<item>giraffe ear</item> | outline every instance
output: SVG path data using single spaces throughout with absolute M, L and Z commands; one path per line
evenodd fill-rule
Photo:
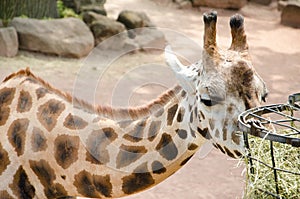
M 165 58 L 166 62 L 171 68 L 175 74 L 176 76 L 176 78 L 182 88 L 189 93 L 194 93 L 196 89 L 194 85 L 192 80 L 195 75 L 197 75 L 194 71 L 190 70 L 189 69 L 189 68 L 181 63 L 178 59 L 175 54 L 172 50 L 170 46 L 168 44 L 165 49 Z

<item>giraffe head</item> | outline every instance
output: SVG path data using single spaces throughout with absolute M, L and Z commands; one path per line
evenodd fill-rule
M 213 11 L 203 14 L 204 24 L 204 48 L 201 62 L 187 66 L 182 65 L 174 54 L 170 52 L 170 48 L 167 47 L 165 53 L 167 63 L 173 70 L 181 87 L 187 92 L 187 98 L 186 102 L 198 112 L 197 125 L 198 129 L 208 128 L 203 135 L 212 141 L 215 146 L 228 155 L 233 157 L 240 156 L 244 151 L 244 142 L 238 126 L 238 115 L 247 109 L 259 106 L 265 99 L 267 95 L 267 90 L 264 82 L 254 69 L 248 53 L 248 47 L 244 30 L 244 20 L 242 16 L 237 14 L 231 17 L 230 22 L 232 41 L 230 48 L 226 50 L 219 49 L 216 44 L 216 31 L 217 13 Z

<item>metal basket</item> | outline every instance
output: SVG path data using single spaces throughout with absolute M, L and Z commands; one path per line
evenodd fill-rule
M 288 188 L 282 186 L 282 176 L 290 177 L 287 175 L 293 175 L 294 179 L 298 179 L 300 183 L 300 113 L 300 93 L 289 96 L 287 104 L 278 104 L 259 107 L 248 110 L 242 113 L 239 117 L 239 122 L 242 129 L 247 150 L 246 161 L 247 159 L 247 170 L 248 174 L 258 176 L 260 168 L 265 169 L 262 171 L 271 176 L 272 174 L 272 179 L 267 181 L 269 184 L 256 187 L 257 198 L 277 198 L 282 199 L 291 197 L 286 197 Z M 289 161 L 288 164 L 283 161 L 287 161 L 285 155 L 285 149 L 280 155 L 277 149 L 281 147 L 288 147 L 294 150 L 292 154 L 299 158 L 299 161 Z M 258 147 L 264 147 L 261 154 L 268 157 L 267 160 L 262 160 L 261 155 L 258 155 L 260 148 L 258 151 Z M 295 186 L 299 195 L 295 196 L 295 198 L 300 198 L 300 184 Z M 250 178 L 247 179 L 251 182 L 247 183 L 253 183 Z M 279 166 L 287 164 L 289 166 Z M 254 139 L 258 140 L 258 146 L 257 141 L 253 141 Z M 266 197 L 261 197 L 263 195 Z

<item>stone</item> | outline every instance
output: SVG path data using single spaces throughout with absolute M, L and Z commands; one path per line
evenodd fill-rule
M 278 11 L 282 11 L 284 7 L 288 4 L 288 1 L 278 1 L 277 7 Z
M 192 0 L 192 5 L 195 7 L 203 6 L 208 7 L 216 8 L 229 9 L 240 9 L 247 4 L 247 0 Z
M 85 12 L 83 16 L 83 20 L 88 24 L 92 32 L 95 39 L 95 45 L 97 45 L 103 41 L 126 30 L 125 26 L 121 23 L 102 15 L 92 12 Z
M 93 49 L 94 45 L 94 40 L 93 35 L 86 24 L 82 20 L 75 18 L 52 19 L 50 20 L 41 20 L 26 18 L 16 18 L 10 23 L 16 30 L 18 34 L 19 40 L 19 48 L 21 49 L 51 54 L 62 56 L 79 58 L 85 56 Z
M 89 4 L 103 5 L 106 3 L 106 0 L 80 0 L 81 5 L 91 5 Z
M 138 12 L 134 11 L 124 10 L 119 15 L 117 20 L 125 25 L 127 29 L 132 29 L 146 27 L 151 27 L 155 26 L 153 24 L 147 15 L 143 12 Z
M 18 51 L 18 38 L 16 30 L 12 27 L 0 27 L 0 56 L 8 57 L 12 57 L 16 55 Z
M 83 21 L 89 26 L 95 21 L 108 20 L 111 22 L 115 22 L 115 20 L 109 18 L 104 15 L 96 13 L 97 12 L 89 11 L 85 11 L 87 12 L 83 12 L 82 17 Z
M 106 16 L 107 14 L 107 13 L 103 5 L 84 5 L 80 7 L 80 9 L 82 13 L 86 12 L 91 11 L 95 13 L 100 14 Z
M 263 5 L 270 5 L 272 1 L 273 0 L 249 0 L 252 2 Z
M 288 1 L 288 3 L 283 9 L 281 15 L 281 24 L 297 28 L 300 28 L 300 2 L 298 1 Z

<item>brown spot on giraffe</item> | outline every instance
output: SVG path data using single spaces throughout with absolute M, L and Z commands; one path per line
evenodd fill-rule
M 134 126 L 133 130 L 123 136 L 123 138 L 132 142 L 138 142 L 142 140 L 143 139 L 144 129 L 146 125 L 146 121 L 144 120 L 140 121 L 135 125 L 137 126 Z
M 88 172 L 84 170 L 79 173 L 75 175 L 75 180 L 73 184 L 77 189 L 77 191 L 85 197 L 100 198 L 103 196 L 107 197 L 111 197 L 112 191 L 112 185 L 110 181 L 110 176 L 108 175 L 103 176 L 97 175 L 93 175 Z
M 5 88 L 7 87 L 0 89 L 0 126 L 4 125 L 9 117 L 10 111 L 9 105 L 10 105 L 14 97 L 15 93 L 15 88 Z
M 143 163 L 135 169 L 131 175 L 126 176 L 122 178 L 123 183 L 122 185 L 122 189 L 125 194 L 132 194 L 143 190 L 153 185 L 154 185 L 155 182 L 152 176 L 149 172 L 147 168 L 147 163 Z
M 232 141 L 238 145 L 240 145 L 241 137 L 241 135 L 235 132 L 233 132 L 231 133 Z
M 198 112 L 200 113 L 200 118 L 203 120 L 205 120 L 205 116 L 202 111 Z
M 192 151 L 196 150 L 199 146 L 198 145 L 194 143 L 190 143 L 188 146 L 188 150 Z
M 197 127 L 197 132 L 203 136 L 203 137 L 207 139 L 211 139 L 212 137 L 209 132 L 208 128 L 200 129 L 202 128 Z
M 190 130 L 191 134 L 195 139 L 196 137 L 196 136 L 195 132 L 191 127 Z
M 129 165 L 137 160 L 143 156 L 147 151 L 147 149 L 143 146 L 129 146 L 122 144 L 119 149 L 119 152 L 117 156 L 116 162 L 116 166 L 118 169 Z
M 38 110 L 37 116 L 42 125 L 50 132 L 52 131 L 52 130 L 55 126 L 57 122 L 57 118 L 58 118 L 65 108 L 65 105 L 61 102 L 57 100 L 53 99 L 50 100 L 39 107 Z
M 23 198 L 30 199 L 35 197 L 35 189 L 30 183 L 28 179 L 28 177 L 25 171 L 22 166 L 20 166 L 17 171 L 14 175 L 13 178 L 13 182 L 9 186 L 15 195 L 19 198 Z
M 215 143 L 214 146 L 220 150 L 221 150 L 222 153 L 226 154 L 226 153 L 223 148 L 222 146 L 217 143 Z
M 87 145 L 86 160 L 94 164 L 104 164 L 108 162 L 109 162 L 109 154 L 106 148 L 108 145 L 116 139 L 118 135 L 116 133 L 113 128 L 105 128 L 98 130 L 94 130 L 89 136 L 87 141 Z
M 185 110 L 183 107 L 181 107 L 178 109 L 177 118 L 177 122 L 179 122 L 179 123 L 183 121 Z
M 230 104 L 227 108 L 227 112 L 230 114 L 233 112 L 234 108 L 234 104 Z
M 183 90 L 181 92 L 181 97 L 184 98 L 185 97 L 187 93 Z
M 215 136 L 216 138 L 220 138 L 220 133 L 219 129 L 216 129 L 215 132 Z
M 223 128 L 223 140 L 226 141 L 227 139 L 227 129 L 225 128 Z
M 151 165 L 152 169 L 152 172 L 155 174 L 160 174 L 165 173 L 167 169 L 166 169 L 162 163 L 158 161 L 154 161 Z
M 168 133 L 163 133 L 159 143 L 158 144 L 155 149 L 157 150 L 162 157 L 168 160 L 172 160 L 176 158 L 178 154 L 178 150 L 171 136 L 172 135 L 166 134 Z
M 88 124 L 87 122 L 78 116 L 70 114 L 65 118 L 65 119 L 64 123 L 63 123 L 66 128 L 73 130 L 77 130 L 84 129 Z
M 227 155 L 233 158 L 235 158 L 234 154 L 225 146 L 224 147 L 224 148 L 226 152 Z
M 190 123 L 193 123 L 193 112 L 191 112 L 190 115 Z
M 14 199 L 6 190 L 4 191 L 0 191 L 0 198 L 3 199 Z
M 50 166 L 47 162 L 46 160 L 35 161 L 31 160 L 30 159 L 29 163 L 32 170 L 37 176 L 41 183 L 44 187 L 44 192 L 47 198 L 59 198 L 68 196 L 66 191 L 62 185 L 58 183 L 54 183 L 54 182 L 56 178 L 55 172 Z
M 149 141 L 153 141 L 156 137 L 161 129 L 160 130 L 161 126 L 161 121 L 152 121 L 149 128 L 148 135 L 148 139 Z
M 46 150 L 47 146 L 47 138 L 45 136 L 43 131 L 36 127 L 34 127 L 32 132 L 31 143 L 32 150 L 35 152 L 42 151 Z
M 184 166 L 193 156 L 195 154 L 192 154 L 192 155 L 183 160 L 180 164 L 180 166 Z
M 124 121 L 119 121 L 118 123 L 119 127 L 124 129 L 129 126 L 129 125 L 133 123 L 133 121 L 131 120 L 122 120 Z
M 49 92 L 46 88 L 41 87 L 37 89 L 36 92 L 37 98 L 38 100 L 43 97 Z
M 61 167 L 65 169 L 69 167 L 72 163 L 76 162 L 78 158 L 78 154 L 79 144 L 80 140 L 78 136 L 60 135 L 59 137 L 58 135 L 54 142 L 54 153 L 56 161 Z
M 13 88 L 10 88 L 4 87 L 6 88 L 2 88 L 0 91 L 0 104 L 1 106 L 5 106 L 10 105 L 13 99 L 15 94 L 15 90 L 17 89 Z
M 167 125 L 169 125 L 169 126 L 173 124 L 173 121 L 178 108 L 178 104 L 173 105 L 171 108 L 168 109 L 167 114 Z
M 21 113 L 26 112 L 27 112 L 31 109 L 32 105 L 32 98 L 29 92 L 22 90 L 20 93 L 19 99 L 18 100 L 17 111 Z
M 58 183 L 56 183 L 50 186 L 45 189 L 45 194 L 47 197 L 48 198 L 58 198 L 62 199 L 65 198 L 69 198 L 68 195 L 67 191 L 65 190 L 64 186 Z
M 198 115 L 198 109 L 196 105 L 193 111 L 194 111 L 194 114 L 195 116 Z
M 176 132 L 181 139 L 186 139 L 187 137 L 187 131 L 183 129 L 176 129 Z
M 237 150 L 234 150 L 234 152 L 237 156 L 238 157 L 242 157 L 244 155 L 242 154 Z
M 3 148 L 1 142 L 0 145 L 0 175 L 6 170 L 7 166 L 11 163 L 9 157 L 8 152 Z
M 18 119 L 12 122 L 12 123 L 9 128 L 7 133 L 9 142 L 15 148 L 15 152 L 16 150 L 18 156 L 22 155 L 24 152 L 25 145 L 26 133 L 29 123 L 29 120 L 25 118 L 21 119 Z

